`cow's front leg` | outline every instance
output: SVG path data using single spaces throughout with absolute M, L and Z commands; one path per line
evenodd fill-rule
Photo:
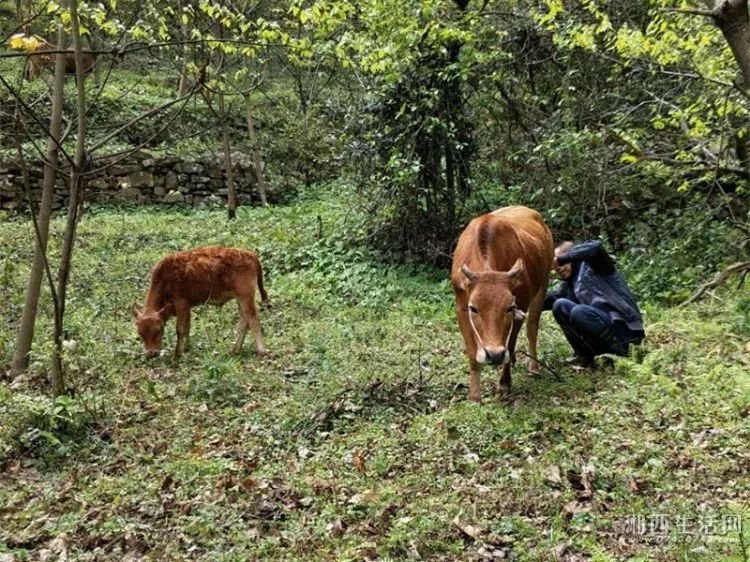
M 190 308 L 185 306 L 178 306 L 176 309 L 176 322 L 177 342 L 174 354 L 175 359 L 179 358 L 184 352 L 189 339 L 190 323 Z
M 469 400 L 477 403 L 481 402 L 480 372 L 483 366 L 476 360 L 477 350 L 477 345 L 474 338 L 466 310 L 466 306 L 461 300 L 457 300 L 456 307 L 459 326 L 465 345 L 465 352 L 469 361 L 470 371 L 470 379 Z
M 476 361 L 474 352 L 474 356 L 469 355 L 470 373 L 470 381 L 469 400 L 477 403 L 481 403 L 481 393 L 480 374 L 482 369 L 482 365 Z
M 540 372 L 539 367 L 537 351 L 537 340 L 541 314 L 542 312 L 545 294 L 546 282 L 545 284 L 530 303 L 528 314 L 527 337 L 529 344 L 529 352 L 530 358 L 528 371 L 530 375 L 538 376 Z
M 498 394 L 501 396 L 509 394 L 511 389 L 511 370 L 512 366 L 515 362 L 515 349 L 518 335 L 521 329 L 523 322 L 523 316 L 518 316 L 520 317 L 514 318 L 510 336 L 508 340 L 508 348 L 509 358 L 508 362 L 503 365 L 502 374 L 499 381 L 498 390 Z
M 498 395 L 502 397 L 508 395 L 511 390 L 511 363 L 509 362 L 503 365 L 502 369 L 502 373 L 499 381 L 498 390 Z

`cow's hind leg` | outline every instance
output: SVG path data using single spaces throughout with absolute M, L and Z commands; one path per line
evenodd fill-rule
M 245 315 L 242 309 L 242 305 L 240 301 L 238 301 L 239 309 L 239 314 L 240 318 L 238 328 L 238 334 L 237 339 L 233 348 L 232 349 L 232 354 L 239 354 L 243 345 L 248 326 L 248 324 L 245 318 Z
M 261 327 L 258 312 L 255 305 L 254 294 L 249 295 L 244 295 L 238 299 L 240 310 L 240 326 L 237 340 L 233 349 L 233 353 L 239 353 L 242 347 L 246 333 L 248 328 L 252 329 L 255 339 L 257 355 L 265 354 L 267 350 L 263 344 Z
M 532 300 L 528 310 L 527 337 L 528 341 L 530 358 L 528 372 L 535 376 L 539 375 L 539 368 L 537 350 L 537 342 L 539 325 L 546 292 L 546 283 L 540 289 L 536 296 Z

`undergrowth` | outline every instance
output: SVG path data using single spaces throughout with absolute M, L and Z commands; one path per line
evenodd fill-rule
M 548 316 L 543 318 L 540 348 L 547 369 L 541 378 L 527 377 L 522 356 L 514 370 L 514 395 L 502 402 L 491 396 L 497 373 L 483 372 L 484 404 L 467 402 L 467 369 L 445 273 L 427 267 L 383 265 L 345 241 L 356 226 L 345 186 L 303 192 L 297 204 L 269 209 L 240 209 L 237 221 L 227 221 L 222 211 L 90 209 L 81 221 L 68 307 L 66 364 L 74 396 L 54 401 L 45 397 L 45 371 L 49 356 L 50 302 L 44 297 L 29 375 L 0 385 L 0 550 L 24 560 L 67 556 L 69 560 L 352 560 L 455 559 L 689 561 L 746 560 L 732 517 L 745 516 L 745 545 L 749 544 L 750 408 L 748 290 L 726 290 L 697 306 L 679 309 L 644 303 L 648 340 L 629 357 L 584 373 L 572 370 L 563 361 L 570 351 Z M 150 266 L 167 252 L 202 244 L 237 245 L 257 250 L 265 267 L 271 306 L 260 309 L 270 356 L 257 358 L 250 343 L 239 357 L 229 355 L 237 319 L 234 305 L 194 310 L 190 351 L 178 363 L 167 357 L 146 361 L 131 321 L 131 303 L 143 301 Z M 0 223 L 0 366 L 9 363 L 32 251 L 27 222 L 16 218 Z M 63 220 L 52 223 L 51 260 L 57 260 Z M 665 516 L 672 526 L 666 534 L 648 524 Z M 681 516 L 694 525 L 689 533 L 673 526 Z M 168 350 L 176 343 L 172 322 L 164 342 Z M 638 517 L 647 523 L 643 533 L 633 532 Z

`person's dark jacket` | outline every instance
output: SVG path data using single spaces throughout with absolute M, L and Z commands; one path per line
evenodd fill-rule
M 644 336 L 642 316 L 634 296 L 628 287 L 625 280 L 599 240 L 592 240 L 577 245 L 557 257 L 558 265 L 572 264 L 572 276 L 547 293 L 544 304 L 545 311 L 551 309 L 555 300 L 565 298 L 577 303 L 589 305 L 608 312 L 614 322 L 625 324 L 628 341 L 640 341 Z

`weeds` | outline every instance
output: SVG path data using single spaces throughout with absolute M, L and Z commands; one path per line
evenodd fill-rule
M 589 372 L 573 372 L 559 361 L 570 353 L 564 339 L 545 314 L 540 337 L 542 360 L 560 376 L 525 377 L 526 356 L 518 353 L 512 400 L 471 404 L 466 399 L 467 366 L 444 273 L 428 268 L 384 266 L 340 240 L 351 224 L 343 197 L 314 190 L 289 207 L 240 210 L 238 221 L 226 222 L 221 211 L 200 210 L 189 216 L 180 211 L 96 209 L 83 218 L 72 284 L 68 339 L 78 343 L 65 355 L 77 395 L 55 403 L 43 396 L 48 304 L 43 305 L 29 379 L 18 385 L 0 384 L 0 507 L 0 549 L 34 561 L 44 549 L 59 557 L 62 540 L 70 560 L 177 559 L 222 560 L 271 559 L 302 560 L 402 559 L 629 560 L 744 561 L 738 536 L 628 534 L 622 527 L 630 516 L 703 517 L 747 513 L 749 481 L 750 383 L 747 374 L 747 290 L 682 310 L 645 305 L 648 340 L 628 358 Z M 199 307 L 193 316 L 191 348 L 179 362 L 166 358 L 146 362 L 129 314 L 132 303 L 143 299 L 150 266 L 165 252 L 202 244 L 237 245 L 257 250 L 266 269 L 272 306 L 260 310 L 270 356 L 228 355 L 237 328 L 235 307 Z M 2 316 L 0 327 L 0 363 L 7 363 L 31 251 L 26 223 L 12 219 L 0 224 L 0 236 L 11 241 L 12 257 L 0 258 Z M 482 376 L 486 397 L 499 376 L 488 368 Z M 168 324 L 165 349 L 174 346 L 174 323 Z M 54 221 L 51 252 L 56 253 L 60 223 Z M 323 223 L 323 239 L 318 237 L 318 215 Z

